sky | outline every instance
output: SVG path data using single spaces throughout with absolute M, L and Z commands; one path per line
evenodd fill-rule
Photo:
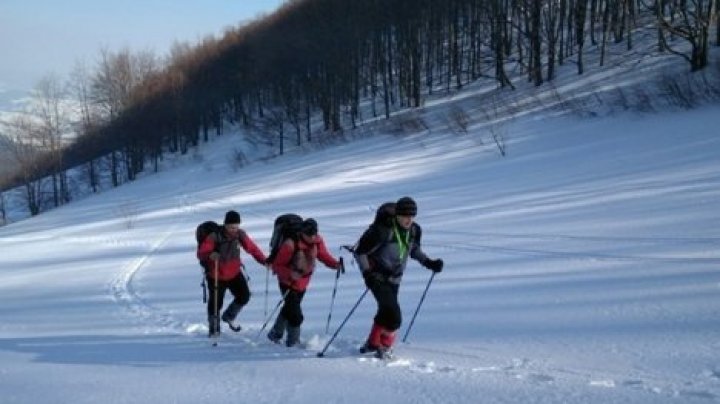
M 78 60 L 92 66 L 103 48 L 115 51 L 128 48 L 134 51 L 151 50 L 160 55 L 165 55 L 175 41 L 194 43 L 208 35 L 220 35 L 224 29 L 276 10 L 284 0 L 136 0 L 114 1 L 74 0 L 59 1 L 45 0 L 1 0 L 0 5 L 0 91 L 26 91 L 33 88 L 41 78 L 49 74 L 55 74 L 64 80 Z

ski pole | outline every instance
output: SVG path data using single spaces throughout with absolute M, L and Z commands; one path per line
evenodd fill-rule
M 418 305 L 415 311 L 403 338 L 401 342 L 406 342 L 406 340 L 411 329 L 422 304 L 425 298 L 429 288 L 433 280 L 436 273 L 437 272 L 433 272 L 426 286 Z
M 200 285 L 203 291 L 203 304 L 207 304 L 207 293 L 206 276 L 205 269 L 201 267 L 202 275 L 202 280 Z
M 264 302 L 264 317 L 267 317 L 268 309 L 268 305 L 269 285 L 270 270 L 269 266 L 266 266 L 266 276 Z
M 218 305 L 219 293 L 219 287 L 218 272 L 219 260 L 216 259 L 214 266 L 214 311 L 212 320 L 214 324 L 210 325 L 215 332 L 212 335 L 215 340 L 212 345 L 217 347 L 217 339 L 219 336 L 219 309 Z
M 321 351 L 317 353 L 317 357 L 323 357 L 326 351 L 337 336 L 348 320 L 357 308 L 364 298 L 369 290 L 367 287 L 358 300 L 340 325 Z
M 339 278 L 340 274 L 345 272 L 344 263 L 343 259 L 341 256 L 339 262 L 341 267 L 336 270 L 335 282 L 331 299 L 331 303 L 325 331 L 326 335 L 329 331 L 329 327 L 335 299 L 337 288 Z
M 290 293 L 291 289 L 288 288 L 286 292 L 283 295 L 281 299 L 276 305 L 270 314 L 266 319 L 264 323 L 255 338 L 257 340 L 260 336 L 271 320 L 274 315 L 280 307 L 285 300 L 289 293 Z

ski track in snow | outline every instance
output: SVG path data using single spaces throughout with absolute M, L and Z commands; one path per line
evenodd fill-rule
M 400 344 L 400 353 L 391 360 L 380 360 L 370 356 L 361 356 L 356 352 L 361 341 L 337 338 L 326 353 L 325 361 L 348 360 L 377 368 L 384 368 L 390 372 L 405 372 L 423 377 L 443 374 L 458 378 L 500 377 L 534 385 L 582 384 L 592 388 L 615 389 L 632 389 L 650 394 L 673 398 L 716 400 L 717 396 L 710 391 L 690 389 L 694 382 L 688 381 L 679 386 L 660 380 L 653 380 L 652 376 L 644 378 L 603 375 L 555 367 L 527 358 L 513 358 L 504 364 L 488 364 L 482 355 L 437 348 Z M 146 267 L 152 256 L 159 252 L 171 237 L 178 226 L 177 224 L 148 246 L 147 252 L 128 263 L 108 284 L 108 292 L 114 301 L 125 310 L 130 317 L 145 329 L 144 333 L 165 333 L 182 337 L 198 338 L 198 343 L 207 343 L 206 326 L 178 318 L 146 302 L 133 287 L 133 280 L 139 271 Z M 329 336 L 312 336 L 303 349 L 289 348 L 269 342 L 253 328 L 244 328 L 240 333 L 224 332 L 221 336 L 217 349 L 235 352 L 241 351 L 244 357 L 258 360 L 281 357 L 285 358 L 312 359 L 327 343 Z M 549 251 L 526 251 L 476 245 L 456 246 L 438 245 L 447 249 L 459 248 L 486 249 L 524 254 L 530 253 L 544 256 L 581 257 L 588 259 L 599 259 L 599 255 L 560 253 Z M 565 238 L 565 236 L 535 235 L 509 235 L 514 238 Z M 720 370 L 709 370 L 706 379 L 720 380 Z M 649 239 L 635 240 L 645 242 L 676 242 L 676 239 Z M 690 242 L 714 244 L 718 241 L 714 239 L 694 239 Z M 653 257 L 612 257 L 616 259 L 635 259 L 653 261 Z M 584 241 L 613 241 L 609 239 L 584 238 Z M 447 358 L 457 358 L 457 364 Z

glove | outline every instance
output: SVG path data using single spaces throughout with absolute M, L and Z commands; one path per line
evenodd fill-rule
M 426 259 L 423 263 L 424 266 L 430 270 L 436 273 L 438 273 L 442 271 L 444 264 L 443 260 L 441 259 Z
M 341 257 L 334 269 L 338 271 L 342 274 L 346 273 L 345 272 L 344 263 L 342 258 Z
M 218 261 L 220 258 L 220 254 L 218 252 L 214 251 L 209 255 L 209 259 L 213 261 Z

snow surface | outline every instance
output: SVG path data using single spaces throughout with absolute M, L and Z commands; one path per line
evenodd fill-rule
M 404 137 L 381 135 L 249 165 L 236 172 L 227 167 L 227 152 L 240 137 L 220 137 L 201 151 L 204 161 L 193 161 L 0 229 L 0 402 L 5 403 L 380 403 L 703 403 L 720 401 L 720 141 L 716 126 L 720 105 L 696 110 L 649 115 L 626 114 L 594 119 L 529 115 L 503 125 L 510 154 L 501 158 L 481 127 L 465 135 L 435 132 Z M 425 252 L 445 260 L 445 270 L 435 277 L 406 343 L 398 342 L 395 361 L 383 362 L 355 354 L 366 336 L 376 307 L 368 295 L 322 359 L 315 356 L 330 338 L 325 330 L 335 275 L 320 265 L 304 301 L 303 349 L 276 346 L 257 334 L 266 313 L 280 298 L 273 278 L 265 299 L 265 271 L 245 254 L 254 297 L 239 317 L 245 329 L 236 335 L 226 330 L 216 348 L 209 345 L 200 285 L 201 273 L 194 256 L 194 226 L 205 219 L 221 220 L 226 209 L 238 209 L 249 234 L 266 250 L 274 216 L 291 211 L 316 218 L 333 253 L 352 259 L 338 247 L 356 241 L 380 203 L 409 194 L 417 200 Z M 355 267 L 348 265 L 348 273 L 340 278 L 330 329 L 331 335 L 365 289 Z M 401 338 L 431 274 L 412 261 L 399 292 L 405 318 Z

